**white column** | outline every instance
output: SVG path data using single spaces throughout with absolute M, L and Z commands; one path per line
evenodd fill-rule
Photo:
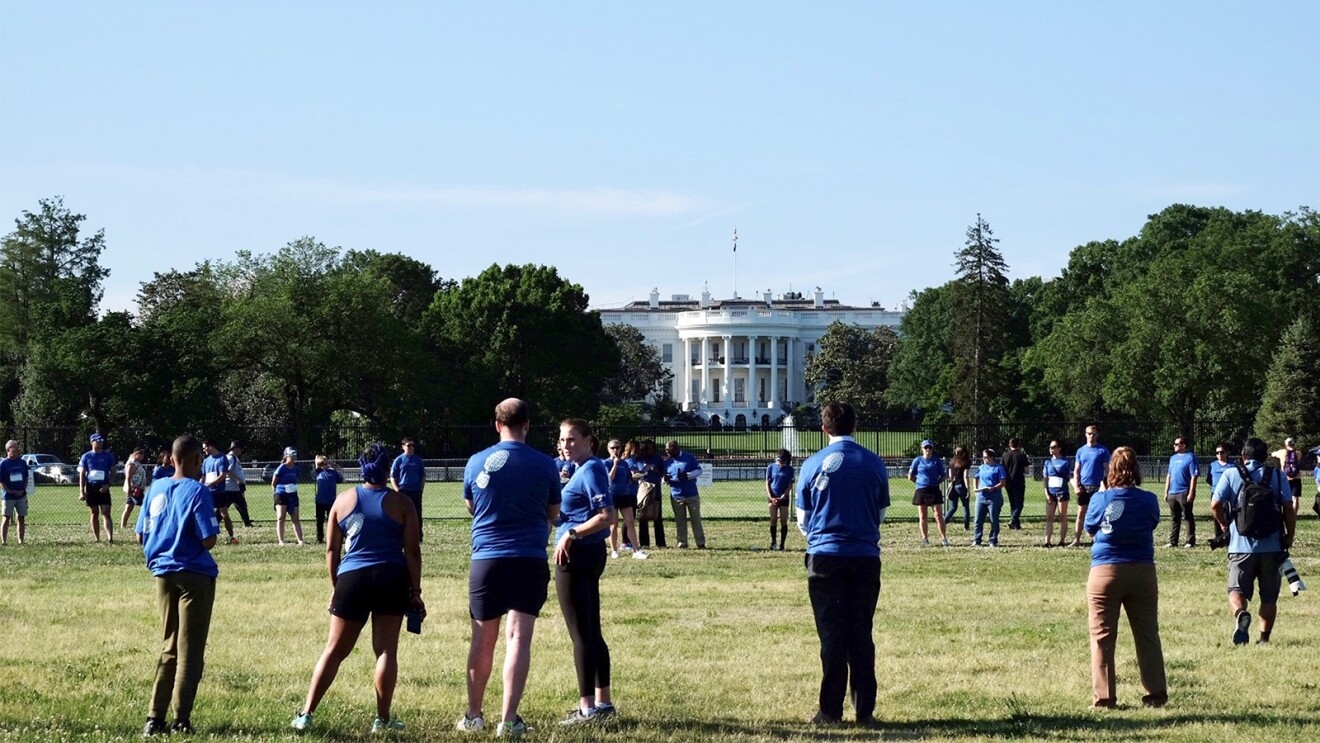
M 724 372 L 722 382 L 722 393 L 721 398 L 725 405 L 731 406 L 730 395 L 732 387 L 730 379 L 732 358 L 731 335 L 722 335 L 722 350 L 724 354 Z
M 690 382 L 692 381 L 691 338 L 683 338 L 683 348 L 682 365 L 684 372 L 682 376 L 684 386 L 683 399 L 683 410 L 687 411 L 692 409 L 692 387 Z
M 756 357 L 758 336 L 748 336 L 749 356 L 748 380 L 746 386 L 748 398 L 748 407 L 754 410 L 757 408 L 759 397 L 756 385 Z
M 701 354 L 700 358 L 701 366 L 701 402 L 705 403 L 710 400 L 709 349 L 709 337 L 704 335 L 701 339 Z
M 788 356 L 787 363 L 787 383 L 789 401 L 800 401 L 803 399 L 798 390 L 798 353 L 799 339 L 792 338 L 788 340 L 787 349 Z
M 770 363 L 771 367 L 770 378 L 769 404 L 770 410 L 778 410 L 779 406 L 777 403 L 778 389 L 778 376 L 777 351 L 779 336 L 770 336 Z

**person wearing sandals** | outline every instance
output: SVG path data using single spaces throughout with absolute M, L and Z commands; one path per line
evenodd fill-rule
M 422 618 L 426 612 L 420 584 L 422 567 L 418 518 L 411 499 L 387 487 L 389 468 L 373 461 L 362 466 L 363 485 L 341 491 L 328 516 L 327 567 L 332 590 L 329 633 L 326 645 L 314 669 L 305 704 L 290 724 L 293 729 L 303 732 L 311 727 L 315 710 L 334 681 L 343 661 L 350 655 L 369 617 L 372 624 L 372 644 L 376 659 L 374 674 L 376 714 L 370 729 L 374 733 L 403 729 L 403 723 L 392 716 L 391 710 L 398 672 L 397 651 L 400 631 L 405 613 L 414 612 Z
M 937 525 L 943 546 L 949 546 L 945 521 L 942 509 L 944 498 L 939 485 L 945 478 L 945 463 L 935 455 L 933 442 L 928 439 L 921 442 L 922 456 L 913 459 L 908 472 L 908 479 L 916 485 L 912 502 L 919 510 L 919 530 L 923 546 L 929 546 L 928 509 L 933 507 Z
M 563 489 L 554 555 L 556 593 L 572 642 L 580 703 L 560 723 L 567 726 L 600 722 L 616 715 L 610 692 L 610 654 L 601 629 L 600 579 L 607 561 L 606 537 L 612 520 L 613 504 L 605 464 L 594 456 L 595 440 L 588 423 L 580 419 L 566 419 L 560 423 L 560 442 L 566 456 L 576 467 Z

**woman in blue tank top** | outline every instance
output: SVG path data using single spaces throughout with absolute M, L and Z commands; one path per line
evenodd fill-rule
M 411 499 L 385 487 L 389 474 L 388 466 L 366 456 L 361 459 L 363 485 L 340 492 L 328 517 L 328 568 L 333 591 L 329 634 L 326 646 L 316 665 L 303 710 L 293 719 L 292 726 L 297 731 L 310 729 L 314 711 L 335 678 L 341 663 L 351 652 L 369 616 L 372 622 L 372 638 L 376 656 L 375 677 L 377 708 L 371 731 L 378 732 L 404 728 L 402 723 L 391 716 L 391 704 L 397 677 L 397 645 L 404 614 L 425 617 L 425 607 L 421 597 L 421 560 L 418 519 Z

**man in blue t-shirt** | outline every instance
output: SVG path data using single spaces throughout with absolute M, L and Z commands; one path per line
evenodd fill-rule
M 234 545 L 238 544 L 229 512 L 231 502 L 228 497 L 226 487 L 232 476 L 230 470 L 231 462 L 224 452 L 219 449 L 218 444 L 213 438 L 206 438 L 203 443 L 204 458 L 201 464 L 201 475 L 203 483 L 210 491 L 213 504 L 216 509 L 217 521 L 225 527 L 229 544 Z
M 842 720 L 844 698 L 850 677 L 857 722 L 872 723 L 876 697 L 875 652 L 872 627 L 881 584 L 880 527 L 890 500 L 887 470 L 882 458 L 856 443 L 852 436 L 857 418 L 851 405 L 833 402 L 822 407 L 822 431 L 829 436 L 829 444 L 802 465 L 796 488 L 799 526 L 807 541 L 806 563 L 808 590 L 821 647 L 822 676 L 814 724 L 832 724 Z
M 1170 508 L 1171 514 L 1171 530 L 1168 546 L 1175 547 L 1179 546 L 1180 526 L 1185 517 L 1187 530 L 1187 540 L 1183 547 L 1194 548 L 1196 543 L 1193 507 L 1199 475 L 1199 466 L 1195 454 L 1188 449 L 1184 437 L 1178 436 L 1173 443 L 1174 452 L 1169 461 L 1164 497 Z
M 525 401 L 510 397 L 495 408 L 495 426 L 501 442 L 471 457 L 464 472 L 463 493 L 472 521 L 472 556 L 469 580 L 469 608 L 472 626 L 467 672 L 467 711 L 456 721 L 459 731 L 485 730 L 483 703 L 503 616 L 509 617 L 505 664 L 505 685 L 499 734 L 519 734 L 527 729 L 518 714 L 529 666 L 530 646 L 536 619 L 548 595 L 549 572 L 547 546 L 550 524 L 558 519 L 561 499 L 559 473 L 550 457 L 525 444 L 530 425 L 530 408 Z
M 782 449 L 777 453 L 776 460 L 766 467 L 765 480 L 770 518 L 770 550 L 783 551 L 786 545 L 786 539 L 790 499 L 795 472 L 792 463 L 792 453 L 786 449 Z M 779 540 L 776 546 L 775 530 L 777 520 L 779 524 Z
M 3 520 L 0 524 L 0 545 L 7 544 L 10 522 L 11 518 L 16 518 L 18 544 L 24 544 L 26 529 L 26 517 L 28 510 L 28 487 L 30 475 L 27 463 L 20 457 L 20 443 L 16 440 L 9 440 L 5 446 L 5 458 L 0 461 L 0 488 L 3 492 Z
M 1241 451 L 1241 466 L 1224 471 L 1212 494 L 1212 515 L 1229 534 L 1228 553 L 1228 601 L 1235 620 L 1233 644 L 1242 645 L 1248 643 L 1251 620 L 1248 605 L 1254 593 L 1253 586 L 1258 583 L 1260 595 L 1259 617 L 1260 637 L 1258 644 L 1268 643 L 1277 612 L 1277 599 L 1282 583 L 1278 568 L 1295 537 L 1296 513 L 1292 505 L 1291 491 L 1282 472 L 1276 469 L 1265 469 L 1261 464 L 1267 455 L 1266 445 L 1260 438 L 1248 438 Z M 1274 496 L 1274 505 L 1278 512 L 1280 525 L 1273 533 L 1251 537 L 1240 534 L 1237 515 L 1242 506 L 1240 499 L 1244 489 L 1244 474 L 1256 483 L 1267 484 Z
M 1110 451 L 1101 444 L 1098 427 L 1092 423 L 1085 430 L 1086 443 L 1077 450 L 1075 457 L 1073 484 L 1078 506 L 1072 547 L 1081 547 L 1081 536 L 1088 504 L 1093 494 L 1107 488 L 1106 480 L 1110 457 Z
M 111 478 L 116 469 L 116 456 L 105 447 L 105 439 L 101 433 L 95 432 L 90 435 L 89 439 L 91 450 L 83 454 L 79 463 L 79 477 L 80 497 L 90 509 L 90 529 L 96 541 L 100 542 L 100 524 L 104 523 L 108 543 L 113 543 L 113 525 L 111 517 L 111 496 L 110 492 Z
M 402 452 L 392 463 L 390 473 L 390 483 L 393 488 L 410 499 L 413 503 L 418 517 L 419 539 L 421 541 L 422 509 L 422 498 L 425 481 L 425 468 L 424 461 L 416 452 L 416 442 L 410 438 L 404 438 L 401 443 Z
M 1229 444 L 1221 442 L 1215 447 L 1215 459 L 1209 464 L 1209 487 L 1212 497 L 1217 487 L 1219 479 L 1226 470 L 1235 468 L 1235 464 L 1230 461 L 1231 454 Z M 1224 534 L 1218 520 L 1211 518 L 1215 533 L 1214 539 L 1218 542 Z
M 697 549 L 706 549 L 706 542 L 700 508 L 700 499 L 697 483 L 697 478 L 703 469 L 694 455 L 681 449 L 678 441 L 672 440 L 666 443 L 665 452 L 666 457 L 664 480 L 671 488 L 671 499 L 675 513 L 676 529 L 678 536 L 678 548 L 682 549 L 687 547 L 687 526 L 690 519 Z
M 193 436 L 181 436 L 173 442 L 172 454 L 177 470 L 172 478 L 155 480 L 145 495 L 135 531 L 145 554 L 147 566 L 155 578 L 158 603 L 166 641 L 159 657 L 144 736 L 166 733 L 166 713 L 172 705 L 174 712 L 173 732 L 192 733 L 190 717 L 202 673 L 219 568 L 210 553 L 220 532 L 211 491 L 197 481 L 201 474 L 202 444 Z

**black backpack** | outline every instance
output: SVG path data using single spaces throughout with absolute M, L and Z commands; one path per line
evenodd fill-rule
M 1255 539 L 1259 539 L 1271 536 L 1278 532 L 1282 524 L 1282 515 L 1277 503 L 1277 496 L 1272 487 L 1275 471 L 1273 467 L 1265 467 L 1260 483 L 1253 481 L 1245 468 L 1239 463 L 1237 469 L 1243 481 L 1243 486 L 1238 495 L 1238 508 L 1236 516 L 1236 527 L 1239 535 Z

